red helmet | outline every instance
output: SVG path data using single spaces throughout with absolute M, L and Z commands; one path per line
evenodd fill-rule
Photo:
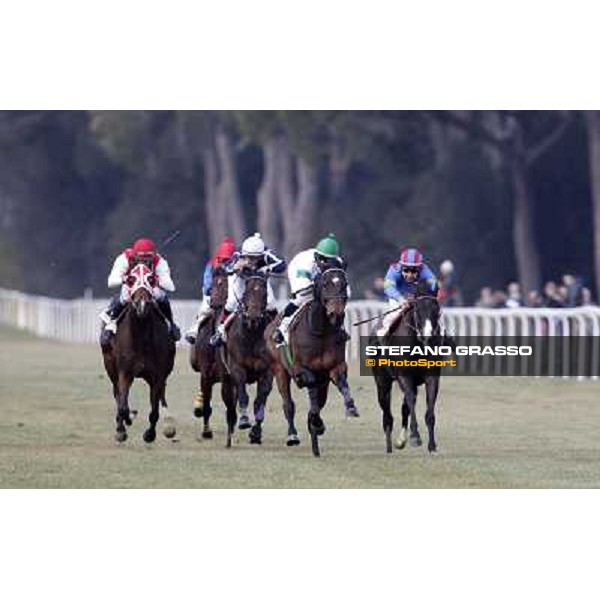
M 408 248 L 403 250 L 400 257 L 399 263 L 401 267 L 414 267 L 418 268 L 422 267 L 423 261 L 423 256 L 417 249 L 413 248 Z
M 225 262 L 231 259 L 236 249 L 235 242 L 230 237 L 225 237 L 220 244 L 217 249 L 211 261 L 213 265 L 220 263 Z
M 141 238 L 136 240 L 132 248 L 132 252 L 134 256 L 154 255 L 156 252 L 156 247 L 155 243 L 151 240 L 146 238 Z

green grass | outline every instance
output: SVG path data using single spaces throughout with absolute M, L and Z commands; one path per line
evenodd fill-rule
M 198 441 L 190 404 L 198 379 L 188 366 L 188 348 L 179 349 L 176 367 L 168 386 L 168 402 L 179 427 L 176 444 L 159 435 L 154 445 L 147 446 L 141 438 L 147 420 L 148 404 L 145 383 L 134 384 L 131 405 L 140 411 L 125 445 L 114 443 L 114 405 L 98 347 L 64 344 L 41 340 L 0 327 L 0 487 L 328 487 L 600 487 L 600 440 L 596 429 L 600 419 L 599 383 L 542 379 L 450 377 L 443 380 L 437 415 L 439 454 L 430 457 L 425 448 L 408 448 L 386 456 L 373 380 L 353 375 L 350 382 L 362 415 L 359 420 L 346 420 L 338 391 L 332 392 L 323 416 L 329 429 L 321 440 L 322 459 L 313 459 L 305 426 L 308 402 L 304 392 L 296 390 L 301 447 L 288 449 L 284 443 L 286 427 L 276 389 L 269 398 L 263 446 L 249 446 L 245 433 L 239 433 L 232 449 L 225 449 L 224 416 L 221 401 L 216 401 L 213 422 L 216 437 L 211 441 Z M 422 436 L 426 438 L 423 417 L 424 403 L 421 397 L 418 404 Z M 396 391 L 393 409 L 398 419 L 400 402 Z

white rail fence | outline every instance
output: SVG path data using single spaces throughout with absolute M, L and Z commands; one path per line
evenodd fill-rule
M 513 336 L 517 335 L 536 336 L 600 336 L 600 306 L 568 309 L 532 309 L 526 308 L 510 309 L 446 308 L 443 313 L 446 327 L 454 336 Z M 17 327 L 39 336 L 71 342 L 89 343 L 97 341 L 100 327 L 98 315 L 109 304 L 107 299 L 86 299 L 64 300 L 28 295 L 20 292 L 0 289 L 0 323 Z M 374 301 L 350 301 L 348 305 L 346 326 L 352 336 L 349 347 L 349 358 L 356 359 L 359 355 L 359 336 L 370 334 L 375 322 L 367 323 L 354 328 L 352 324 L 364 319 L 380 315 L 386 308 L 386 304 Z M 175 318 L 182 328 L 186 328 L 192 323 L 199 305 L 198 301 L 172 301 Z

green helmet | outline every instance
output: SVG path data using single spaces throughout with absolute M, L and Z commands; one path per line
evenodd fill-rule
M 325 257 L 330 258 L 338 258 L 340 254 L 340 247 L 338 242 L 334 234 L 330 234 L 324 238 L 319 241 L 316 247 L 316 252 Z

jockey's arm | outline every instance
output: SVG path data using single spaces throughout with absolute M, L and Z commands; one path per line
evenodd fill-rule
M 206 266 L 204 271 L 203 278 L 202 291 L 204 296 L 210 296 L 211 292 L 213 275 L 213 268 L 209 260 Z
M 284 272 L 286 268 L 287 264 L 284 258 L 279 256 L 274 252 L 270 249 L 266 249 L 264 253 L 264 257 L 265 265 L 258 270 L 261 272 L 267 274 L 276 273 L 274 274 L 279 274 Z
M 108 287 L 111 288 L 122 286 L 124 278 L 129 270 L 129 262 L 127 258 L 123 252 L 115 260 L 111 271 L 108 278 Z
M 398 268 L 394 265 L 391 265 L 388 270 L 385 277 L 384 284 L 384 291 L 385 295 L 388 299 L 392 299 L 400 302 L 404 300 L 398 288 L 399 272 Z
M 167 262 L 164 258 L 160 257 L 155 269 L 155 273 L 157 277 L 158 281 L 158 286 L 162 289 L 167 292 L 175 292 L 175 286 L 172 280 L 169 266 Z
M 420 280 L 426 283 L 428 288 L 431 295 L 437 295 L 439 285 L 438 284 L 438 280 L 433 272 L 428 266 L 424 264 L 421 270 L 420 275 Z

